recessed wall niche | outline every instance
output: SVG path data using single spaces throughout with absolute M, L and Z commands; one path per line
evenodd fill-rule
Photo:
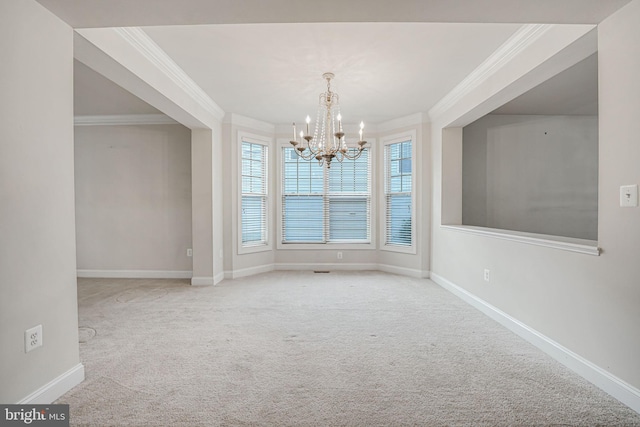
M 466 225 L 592 240 L 597 241 L 598 189 L 598 113 L 597 54 L 594 54 L 478 120 L 464 127 L 462 133 L 462 224 Z

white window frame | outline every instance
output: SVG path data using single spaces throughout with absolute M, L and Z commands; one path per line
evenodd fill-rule
M 271 138 L 240 131 L 237 138 L 237 171 L 236 175 L 237 183 L 237 251 L 239 255 L 273 250 L 272 249 L 271 224 L 271 196 L 269 176 L 271 158 L 270 147 L 273 144 Z M 265 193 L 266 201 L 265 224 L 265 231 L 266 243 L 244 245 L 242 239 L 242 197 L 243 193 L 242 182 L 242 146 L 243 142 L 262 145 L 265 147 Z
M 351 249 L 358 250 L 375 250 L 377 245 L 376 240 L 376 193 L 376 179 L 375 166 L 377 162 L 375 146 L 376 141 L 372 138 L 367 139 L 369 143 L 367 147 L 369 151 L 369 174 L 371 194 L 370 195 L 370 242 L 355 242 L 297 243 L 283 243 L 283 216 L 282 195 L 283 169 L 283 152 L 282 148 L 290 148 L 291 146 L 288 139 L 279 138 L 276 145 L 278 158 L 277 165 L 277 171 L 278 181 L 276 193 L 277 203 L 277 239 L 276 246 L 278 250 L 347 250 Z
M 417 254 L 417 229 L 420 227 L 416 220 L 416 216 L 417 206 L 416 202 L 417 188 L 417 168 L 418 170 L 416 131 L 412 130 L 403 133 L 386 136 L 381 139 L 381 153 L 381 166 L 379 169 L 381 172 L 381 191 L 382 201 L 380 204 L 380 227 L 381 245 L 380 250 L 402 253 L 413 254 Z M 411 154 L 411 180 L 412 184 L 411 191 L 411 203 L 412 207 L 411 216 L 411 245 L 405 245 L 391 244 L 387 243 L 387 191 L 386 187 L 387 183 L 387 167 L 385 153 L 389 145 L 406 141 L 410 141 L 412 149 Z

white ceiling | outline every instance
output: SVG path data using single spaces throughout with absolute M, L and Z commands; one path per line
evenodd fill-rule
M 418 112 L 426 112 L 503 43 L 519 28 L 521 22 L 597 23 L 630 0 L 399 0 L 394 1 L 364 0 L 311 2 L 304 0 L 109 0 L 37 0 L 76 27 L 164 24 L 142 28 L 225 112 L 238 114 L 276 124 L 302 120 L 306 114 L 315 115 L 318 94 L 326 88 L 321 73 L 328 71 L 336 73 L 333 89 L 339 93 L 345 122 L 380 122 Z M 76 66 L 76 115 L 98 114 L 149 113 L 154 108 L 140 101 L 126 101 L 127 95 L 118 96 L 112 85 L 86 67 Z M 347 19 L 372 22 L 326 22 L 298 23 L 302 21 L 343 21 Z M 222 23 L 215 25 L 163 25 L 178 23 L 212 23 Z M 468 23 L 482 20 L 494 23 Z
M 319 93 L 325 90 L 326 83 L 322 78 L 323 72 L 333 72 L 336 76 L 331 88 L 339 94 L 343 118 L 347 122 L 380 122 L 422 111 L 426 111 L 447 93 L 518 29 L 519 25 L 399 23 L 314 23 L 310 24 L 254 24 L 158 27 L 144 28 L 148 35 L 224 110 L 272 123 L 284 123 L 301 120 L 308 114 L 315 116 Z

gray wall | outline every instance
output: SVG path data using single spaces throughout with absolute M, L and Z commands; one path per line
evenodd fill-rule
M 0 185 L 0 403 L 18 402 L 56 378 L 79 366 L 74 209 L 73 120 L 72 29 L 34 1 L 16 0 L 2 0 L 0 4 L 0 53 L 2 60 L 0 71 Z M 24 331 L 39 324 L 43 325 L 43 346 L 28 353 L 24 352 Z
M 489 81 L 452 108 L 450 114 L 432 127 L 434 153 L 434 197 L 431 270 L 433 277 L 439 276 L 495 307 L 633 387 L 640 389 L 640 340 L 637 333 L 640 328 L 640 236 L 640 208 L 620 208 L 619 203 L 619 186 L 640 183 L 640 148 L 639 139 L 640 83 L 640 0 L 634 0 L 598 25 L 599 107 L 599 144 L 598 245 L 603 250 L 599 257 L 461 232 L 440 226 L 452 215 L 447 211 L 448 195 L 445 191 L 449 168 L 458 166 L 447 158 L 447 142 L 450 132 L 445 129 L 451 122 L 486 104 L 500 90 L 508 91 L 518 79 L 524 80 L 530 70 L 542 70 L 540 59 L 559 47 L 557 43 L 537 44 L 514 59 L 515 64 L 494 80 Z M 483 281 L 483 268 L 491 269 L 491 283 Z M 554 35 L 552 29 L 539 40 Z
M 121 270 L 192 271 L 192 259 L 186 255 L 187 248 L 191 248 L 191 131 L 180 125 L 132 125 L 128 126 L 83 126 L 75 128 L 76 208 L 77 262 L 79 270 Z
M 463 224 L 593 240 L 597 240 L 598 164 L 598 116 L 556 116 L 488 115 L 463 128 L 463 197 L 462 206 Z

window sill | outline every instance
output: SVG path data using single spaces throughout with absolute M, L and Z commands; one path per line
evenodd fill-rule
M 272 246 L 269 244 L 261 244 L 263 245 L 245 246 L 241 246 L 241 244 L 238 248 L 238 255 L 241 255 L 255 253 L 268 251 L 272 250 Z
M 408 246 L 398 245 L 382 245 L 379 250 L 398 253 L 410 254 L 414 255 L 417 253 L 415 245 Z
M 443 229 L 506 240 L 556 249 L 596 256 L 600 255 L 601 250 L 597 245 L 597 241 L 549 235 L 538 234 L 507 230 L 461 225 L 440 225 Z

